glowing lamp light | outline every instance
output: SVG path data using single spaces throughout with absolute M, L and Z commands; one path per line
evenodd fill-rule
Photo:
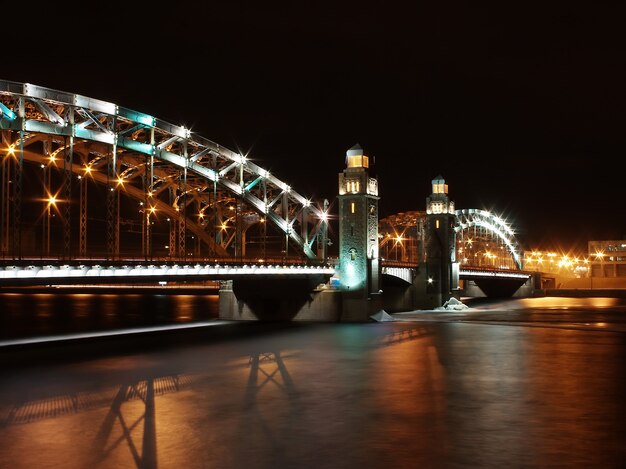
M 51 205 L 56 205 L 56 203 L 57 201 L 55 196 L 50 196 L 48 199 L 48 204 Z
M 354 265 L 350 263 L 349 265 L 348 263 L 346 270 L 347 274 L 349 277 L 353 277 L 355 273 Z

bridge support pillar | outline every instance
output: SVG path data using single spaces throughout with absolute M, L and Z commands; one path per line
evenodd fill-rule
M 426 260 L 425 265 L 426 285 L 426 295 L 433 302 L 432 307 L 442 306 L 445 302 L 458 293 L 459 279 L 458 264 L 456 260 L 455 233 L 454 229 L 455 215 L 454 203 L 448 198 L 448 186 L 440 175 L 432 180 L 432 193 L 426 200 Z
M 310 277 L 306 279 L 292 279 L 270 280 L 246 279 L 230 280 L 221 282 L 219 294 L 219 318 L 224 320 L 302 321 L 325 322 L 336 322 L 342 320 L 342 296 L 340 291 L 334 289 L 326 288 L 323 278 Z
M 381 269 L 379 255 L 378 224 L 378 179 L 369 176 L 369 159 L 363 152 L 362 148 L 357 144 L 346 152 L 346 168 L 339 175 L 338 215 L 339 219 L 339 261 L 338 276 L 342 298 L 342 321 L 355 322 L 368 321 L 370 316 L 380 309 L 380 287 Z
M 352 295 L 347 292 L 342 292 L 341 299 L 341 313 L 338 320 L 342 322 L 364 322 L 369 321 L 369 317 L 382 309 L 382 299 L 380 294 L 375 294 L 364 297 L 360 295 Z

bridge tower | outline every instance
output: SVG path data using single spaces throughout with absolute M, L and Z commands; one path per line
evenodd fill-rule
M 426 256 L 427 294 L 435 306 L 441 306 L 458 291 L 459 279 L 459 271 L 456 256 L 454 222 L 455 224 L 455 211 L 454 202 L 448 197 L 448 186 L 440 175 L 432 180 L 432 194 L 426 198 L 426 243 Z
M 378 180 L 369 174 L 369 158 L 365 155 L 360 145 L 356 144 L 346 152 L 346 168 L 338 175 L 339 189 L 338 201 L 339 231 L 339 278 L 343 298 L 342 321 L 361 321 L 369 319 L 369 315 L 374 314 L 380 297 L 380 269 L 378 231 Z

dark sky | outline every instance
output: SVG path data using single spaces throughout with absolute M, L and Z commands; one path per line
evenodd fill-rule
M 252 8 L 235 1 L 219 7 L 173 5 L 160 9 L 141 2 L 135 11 L 105 7 L 76 10 L 71 14 L 45 10 L 29 21 L 24 41 L 5 42 L 4 64 L 0 78 L 42 85 L 109 101 L 191 127 L 193 131 L 234 150 L 240 150 L 307 197 L 335 199 L 338 173 L 344 169 L 345 150 L 358 142 L 375 161 L 373 171 L 379 178 L 381 216 L 409 210 L 424 210 L 432 179 L 441 173 L 458 208 L 492 209 L 513 223 L 526 247 L 547 247 L 555 244 L 586 249 L 588 239 L 626 239 L 626 216 L 623 190 L 626 180 L 626 61 L 622 9 L 592 1 L 584 6 L 500 2 L 504 7 L 476 5 L 472 3 L 428 2 L 405 9 L 388 2 L 350 7 L 300 1 L 289 6 L 259 2 Z

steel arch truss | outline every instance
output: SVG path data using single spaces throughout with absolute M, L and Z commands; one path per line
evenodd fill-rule
M 244 156 L 193 133 L 188 129 L 108 102 L 33 85 L 0 80 L 0 130 L 18 132 L 18 137 L 11 142 L 12 148 L 20 149 L 24 160 L 36 161 L 37 155 L 28 148 L 37 142 L 47 142 L 51 154 L 65 155 L 67 171 L 84 176 L 88 173 L 98 181 L 111 187 L 123 189 L 130 196 L 146 204 L 146 211 L 149 207 L 176 218 L 178 225 L 178 249 L 184 252 L 184 230 L 190 230 L 219 255 L 224 255 L 233 245 L 240 250 L 245 246 L 245 229 L 255 223 L 269 222 L 284 234 L 286 247 L 291 243 L 309 259 L 318 259 L 313 246 L 326 244 L 317 239 L 326 233 L 327 214 L 321 204 L 313 203 L 279 179 Z M 219 236 L 211 237 L 205 228 L 218 224 Z M 107 211 L 114 212 L 113 202 L 107 202 Z M 228 214 L 235 207 L 237 220 Z M 68 148 L 70 154 L 80 156 L 67 160 Z
M 456 221 L 454 229 L 457 236 L 473 227 L 478 227 L 484 229 L 490 234 L 494 236 L 505 246 L 517 268 L 522 271 L 521 251 L 520 246 L 511 227 L 503 220 L 499 217 L 485 210 L 477 209 L 463 209 L 455 211 Z

